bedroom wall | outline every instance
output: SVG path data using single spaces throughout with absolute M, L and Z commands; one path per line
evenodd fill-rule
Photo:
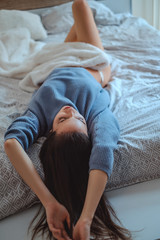
M 144 18 L 150 24 L 159 30 L 160 30 L 160 0 L 132 0 L 132 12 L 135 16 Z
M 110 8 L 113 12 L 117 13 L 128 12 L 132 12 L 132 3 L 131 5 L 132 0 L 97 0 L 95 1 L 99 1 L 101 2 Z

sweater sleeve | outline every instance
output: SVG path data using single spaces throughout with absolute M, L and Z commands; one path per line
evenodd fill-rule
M 92 145 L 92 149 L 89 164 L 89 171 L 94 169 L 98 169 L 103 171 L 107 173 L 108 177 L 111 175 L 113 166 L 114 158 L 114 153 L 113 155 L 114 149 L 118 148 L 117 147 L 117 144 L 120 134 L 119 126 L 117 121 L 113 114 L 110 110 L 111 109 L 107 108 L 99 114 L 95 118 L 92 122 L 90 127 L 89 130 L 91 137 Z
M 35 142 L 38 137 L 39 133 L 39 121 L 35 114 L 33 113 L 29 110 L 27 110 L 23 115 L 14 120 L 7 130 L 4 136 L 4 140 L 6 141 L 8 139 L 15 138 L 22 146 L 24 150 L 27 150 L 30 145 L 34 142 Z

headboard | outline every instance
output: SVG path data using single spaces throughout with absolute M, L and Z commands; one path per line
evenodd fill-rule
M 0 0 L 0 9 L 12 9 L 23 10 L 39 8 L 43 8 L 53 6 L 59 5 L 64 3 L 72 1 L 73 0 Z
M 64 3 L 72 1 L 73 0 L 0 0 L 0 9 L 12 9 L 25 10 L 29 9 L 42 8 L 59 5 Z M 113 12 L 117 13 L 126 12 L 132 12 L 132 3 L 131 5 L 132 0 L 95 0 L 103 3 L 110 8 Z

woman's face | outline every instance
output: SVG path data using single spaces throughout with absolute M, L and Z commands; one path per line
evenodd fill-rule
M 63 107 L 62 107 L 60 111 L 59 111 L 54 119 L 53 124 L 52 130 L 55 131 L 56 131 L 57 134 L 68 132 L 79 132 L 84 133 L 87 135 L 88 135 L 86 122 L 83 116 L 72 107 L 70 106 L 65 106 Z

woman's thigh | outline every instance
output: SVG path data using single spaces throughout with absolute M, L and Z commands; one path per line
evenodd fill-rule
M 72 9 L 74 20 L 75 29 L 77 37 L 77 41 L 81 42 L 85 42 L 91 44 L 100 48 L 100 49 L 104 49 L 101 41 L 97 27 L 94 20 L 92 12 L 86 0 L 75 0 L 72 6 Z

